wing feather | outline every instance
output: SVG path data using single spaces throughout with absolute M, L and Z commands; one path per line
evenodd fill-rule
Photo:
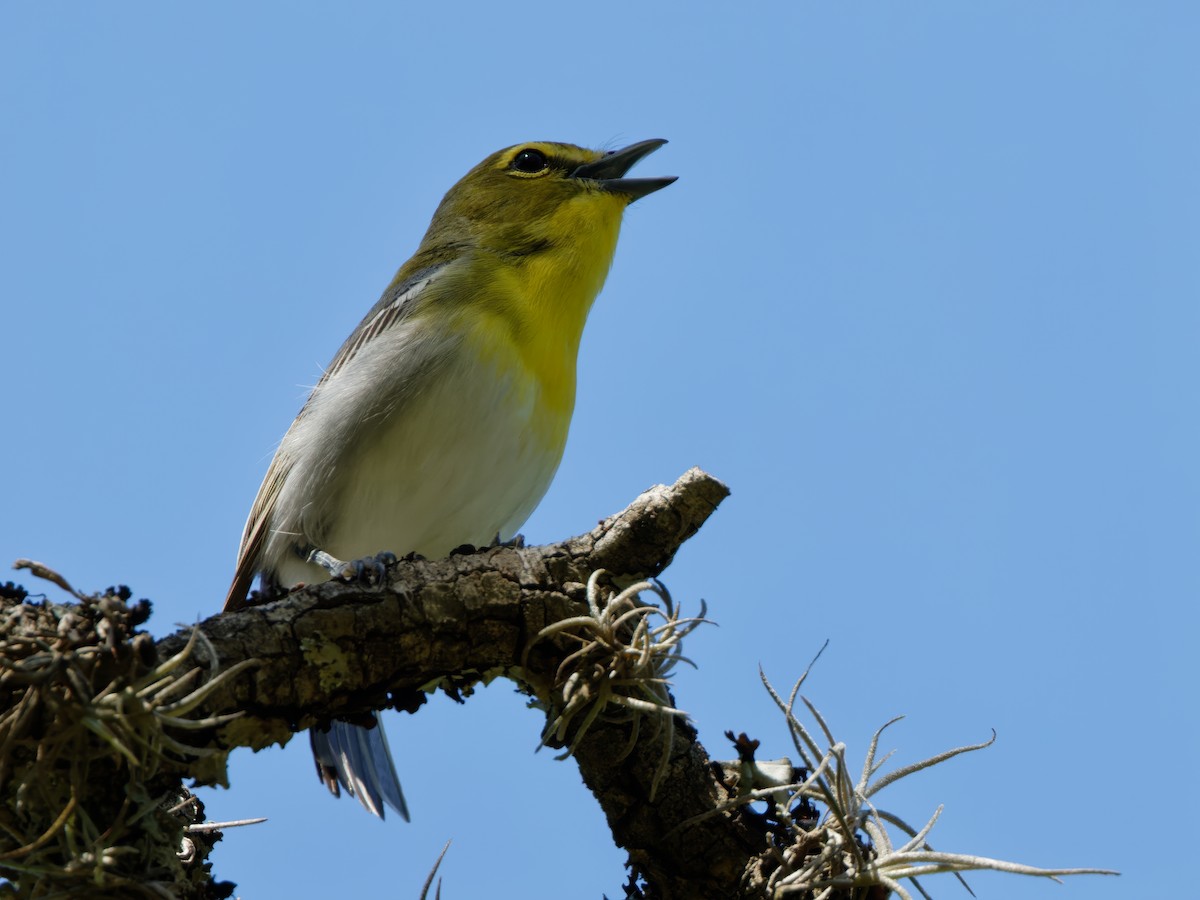
M 314 388 L 314 393 L 324 383 L 339 373 L 368 343 L 406 319 L 413 311 L 421 294 L 442 275 L 449 264 L 443 263 L 418 272 L 400 282 L 393 282 L 342 345 Z M 293 464 L 291 458 L 277 451 L 271 463 L 253 504 L 244 529 L 234 575 L 224 606 L 224 612 L 243 608 L 254 578 L 259 571 L 261 554 L 269 536 L 276 502 Z M 308 405 L 307 401 L 291 427 L 305 415 Z

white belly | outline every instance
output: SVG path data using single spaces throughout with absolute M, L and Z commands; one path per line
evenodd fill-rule
M 332 458 L 296 460 L 312 495 L 325 495 L 322 502 L 287 503 L 292 521 L 279 521 L 280 531 L 302 538 L 291 545 L 307 543 L 346 561 L 388 550 L 400 556 L 413 551 L 430 558 L 442 557 L 461 544 L 486 545 L 496 537 L 511 538 L 546 492 L 561 458 L 564 439 L 548 439 L 536 387 L 521 368 L 511 365 L 480 370 L 477 360 L 469 365 L 448 364 L 436 379 L 422 379 L 421 390 L 353 428 L 344 448 Z M 278 579 L 285 585 L 324 580 L 324 571 L 296 557 L 294 551 L 281 553 L 274 561 Z M 350 402 L 347 385 L 332 384 L 323 404 L 331 410 Z M 344 407 L 330 418 L 344 417 Z M 459 349 L 466 360 L 474 355 Z

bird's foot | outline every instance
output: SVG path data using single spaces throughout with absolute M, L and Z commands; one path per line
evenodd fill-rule
M 496 548 L 523 549 L 525 546 L 525 538 L 523 534 L 517 534 L 507 541 L 501 541 L 499 534 L 498 532 L 490 544 L 490 548 Z
M 356 560 L 343 561 L 322 550 L 313 549 L 306 555 L 306 561 L 319 566 L 327 571 L 331 579 L 347 582 L 356 582 L 367 587 L 379 587 L 385 582 L 387 569 L 398 560 L 395 554 L 386 551 Z

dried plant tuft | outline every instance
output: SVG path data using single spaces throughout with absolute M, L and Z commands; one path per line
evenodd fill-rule
M 596 719 L 631 722 L 630 739 L 618 761 L 630 753 L 639 736 L 642 720 L 647 717 L 661 735 L 662 753 L 652 780 L 650 794 L 652 799 L 666 772 L 676 716 L 686 718 L 687 714 L 675 708 L 669 690 L 671 673 L 679 663 L 695 664 L 682 653 L 682 640 L 705 621 L 706 607 L 702 600 L 698 617 L 683 617 L 665 587 L 656 581 L 640 581 L 618 592 L 607 586 L 604 569 L 591 574 L 587 587 L 588 614 L 561 620 L 541 630 L 525 652 L 540 640 L 557 636 L 580 644 L 559 666 L 548 705 L 548 721 L 539 747 L 551 743 L 568 747 L 563 756 L 573 753 Z M 644 603 L 640 598 L 645 592 L 657 595 L 663 606 Z

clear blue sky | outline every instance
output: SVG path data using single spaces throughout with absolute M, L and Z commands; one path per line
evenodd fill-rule
M 756 669 L 786 686 L 828 637 L 832 642 L 806 689 L 858 758 L 873 728 L 899 712 L 909 717 L 886 738 L 901 763 L 998 732 L 997 745 L 883 794 L 882 805 L 920 822 L 944 802 L 934 846 L 1045 865 L 1117 867 L 1125 877 L 1049 883 L 981 875 L 970 880 L 981 898 L 1108 898 L 1170 894 L 1194 790 L 1200 527 L 1200 264 L 1200 15 L 1192 3 L 1036 2 L 1023 3 L 505 4 L 5 4 L 0 13 L 0 299 L 6 351 L 0 556 L 40 558 L 88 590 L 123 581 L 154 601 L 156 635 L 218 610 L 243 521 L 272 451 L 326 361 L 414 248 L 444 190 L 489 151 L 530 138 L 610 146 L 656 136 L 672 141 L 638 170 L 681 179 L 630 210 L 612 273 L 585 333 L 573 435 L 553 489 L 523 531 L 536 543 L 580 532 L 648 487 L 698 464 L 728 482 L 734 494 L 664 576 L 687 609 L 705 597 L 719 626 L 695 635 L 676 692 L 712 752 L 729 757 L 723 730 L 748 731 L 771 757 L 790 749 Z M 227 835 L 214 866 L 247 899 L 313 896 L 335 879 L 342 894 L 414 897 L 443 842 L 455 841 L 443 868 L 447 897 L 617 897 L 623 861 L 573 766 L 534 752 L 540 720 L 501 682 L 460 708 L 439 696 L 417 715 L 387 718 L 415 821 L 380 823 L 316 783 L 306 743 L 233 758 L 231 791 L 206 792 L 213 817 L 269 816 L 269 824 Z M 950 880 L 932 882 L 938 897 L 967 896 Z

